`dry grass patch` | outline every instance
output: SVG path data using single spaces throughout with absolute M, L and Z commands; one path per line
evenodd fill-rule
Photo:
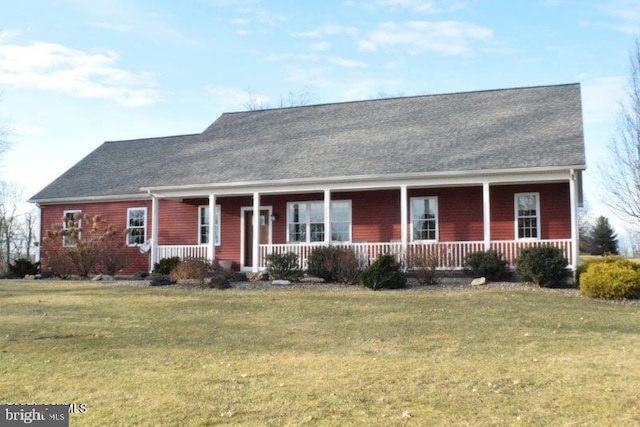
M 588 300 L 559 293 L 490 289 L 454 292 L 398 292 L 295 290 L 278 292 L 137 287 L 81 282 L 38 282 L 0 281 L 1 321 L 0 350 L 0 402 L 87 403 L 88 412 L 72 416 L 72 425 L 302 425 L 497 425 L 626 425 L 638 422 L 640 378 L 640 306 Z

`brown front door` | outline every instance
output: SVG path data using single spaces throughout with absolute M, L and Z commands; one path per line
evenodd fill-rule
M 248 210 L 244 212 L 244 266 L 252 266 L 253 254 L 253 210 Z M 260 210 L 260 217 L 259 221 L 260 225 L 259 231 L 260 235 L 259 240 L 260 244 L 269 244 L 269 223 L 270 219 L 268 210 Z

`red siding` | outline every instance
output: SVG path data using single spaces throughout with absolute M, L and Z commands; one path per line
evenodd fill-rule
M 491 185 L 491 231 L 493 240 L 513 240 L 515 235 L 514 214 L 514 194 L 521 192 L 540 192 L 542 239 L 570 238 L 569 183 L 553 183 L 555 184 Z M 439 237 L 441 241 L 474 241 L 483 240 L 482 186 L 464 187 L 410 189 L 407 197 L 438 197 Z M 383 190 L 379 191 L 332 192 L 332 200 L 352 200 L 352 237 L 353 241 L 384 242 L 400 239 L 400 190 Z M 208 198 L 182 200 L 160 200 L 159 232 L 158 245 L 198 244 L 198 205 L 208 205 Z M 42 230 L 46 231 L 52 224 L 61 222 L 64 210 L 78 210 L 90 214 L 102 214 L 107 223 L 112 223 L 122 229 L 126 228 L 127 207 L 147 207 L 147 235 L 151 238 L 151 201 L 136 201 L 42 206 Z M 216 258 L 233 260 L 235 269 L 239 268 L 241 245 L 241 207 L 251 208 L 253 204 L 251 196 L 237 197 L 219 197 L 215 202 L 221 206 L 221 245 L 216 248 Z M 323 201 L 323 193 L 268 195 L 261 196 L 261 206 L 269 206 L 278 219 L 272 223 L 272 243 L 286 243 L 287 233 L 287 202 Z M 131 274 L 137 271 L 147 271 L 149 267 L 149 254 L 141 254 L 137 248 L 126 248 L 130 262 L 122 273 Z
M 151 220 L 152 210 L 150 201 L 141 200 L 137 201 L 75 204 L 42 206 L 41 213 L 41 228 L 43 236 L 51 227 L 54 223 L 61 223 L 64 215 L 64 211 L 71 210 L 79 210 L 84 214 L 96 215 L 101 214 L 106 223 L 113 224 L 121 231 L 128 227 L 127 220 L 127 209 L 132 208 L 147 207 L 147 234 L 150 238 L 151 228 Z M 121 274 L 132 274 L 136 272 L 145 272 L 149 270 L 149 253 L 141 254 L 137 247 L 126 247 L 125 250 L 128 254 L 127 265 Z M 46 259 L 42 259 L 43 269 L 46 269 Z
M 219 198 L 216 203 L 221 204 L 221 246 L 216 247 L 216 259 L 234 260 L 233 269 L 239 269 L 241 246 L 241 208 L 252 206 L 252 198 L 248 197 L 234 197 L 230 198 Z
M 541 239 L 563 239 L 571 237 L 571 221 L 568 183 L 554 183 L 549 184 L 512 185 L 491 186 L 491 239 L 496 240 L 510 240 L 515 239 L 515 225 L 514 198 L 516 193 L 527 192 L 540 192 L 540 199 Z
M 482 187 L 453 187 L 455 188 L 433 189 L 422 189 L 410 190 L 408 195 L 410 200 L 413 197 L 437 197 L 439 230 L 439 240 L 444 241 L 466 241 L 483 240 L 483 212 Z

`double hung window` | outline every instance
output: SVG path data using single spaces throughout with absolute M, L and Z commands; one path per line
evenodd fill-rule
M 71 229 L 80 230 L 82 226 L 81 211 L 79 210 L 69 210 L 64 212 L 64 217 L 62 226 L 64 230 L 69 230 Z M 71 247 L 76 245 L 73 242 L 73 238 L 69 236 L 65 235 L 63 238 L 63 247 Z M 77 237 L 78 241 L 81 237 L 81 234 L 79 231 L 76 237 Z
M 540 239 L 540 212 L 539 193 L 515 193 L 515 210 L 516 234 L 518 239 Z
M 438 218 L 437 197 L 417 197 L 411 199 L 411 217 L 412 239 L 414 241 L 436 241 L 438 238 Z
M 324 209 L 324 201 L 316 202 L 297 202 L 289 203 L 287 207 L 288 235 L 287 237 L 289 242 L 299 242 L 303 243 L 324 242 L 325 238 Z M 331 241 L 346 242 L 351 241 L 351 201 L 345 200 L 331 201 Z
M 199 244 L 203 245 L 209 243 L 209 205 L 204 205 L 199 207 Z M 221 211 L 220 205 L 215 205 L 214 226 L 214 237 L 215 245 L 218 246 L 220 245 L 220 231 L 221 223 L 220 219 Z
M 144 208 L 128 208 L 127 213 L 127 245 L 132 246 L 144 244 L 146 241 L 146 223 L 147 209 L 143 207 Z

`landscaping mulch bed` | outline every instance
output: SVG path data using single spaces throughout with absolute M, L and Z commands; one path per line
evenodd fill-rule
M 393 290 L 392 292 L 425 292 L 442 291 L 449 292 L 490 289 L 524 289 L 533 291 L 552 292 L 580 296 L 580 291 L 576 288 L 567 288 L 557 289 L 543 288 L 533 285 L 524 284 L 517 281 L 489 282 L 483 285 L 472 286 L 470 277 L 447 277 L 441 279 L 438 285 L 421 285 L 414 279 L 409 279 L 406 288 Z M 231 281 L 229 289 L 240 290 L 257 290 L 266 291 L 289 290 L 316 290 L 320 289 L 328 291 L 356 291 L 366 289 L 361 286 L 333 283 L 311 282 L 293 282 L 289 284 L 273 284 L 269 281 Z M 118 280 L 114 281 L 105 281 L 105 283 L 115 283 L 132 286 L 149 286 L 149 280 Z M 207 287 L 194 283 L 188 284 L 183 283 L 165 286 L 163 288 L 181 288 L 190 289 Z

